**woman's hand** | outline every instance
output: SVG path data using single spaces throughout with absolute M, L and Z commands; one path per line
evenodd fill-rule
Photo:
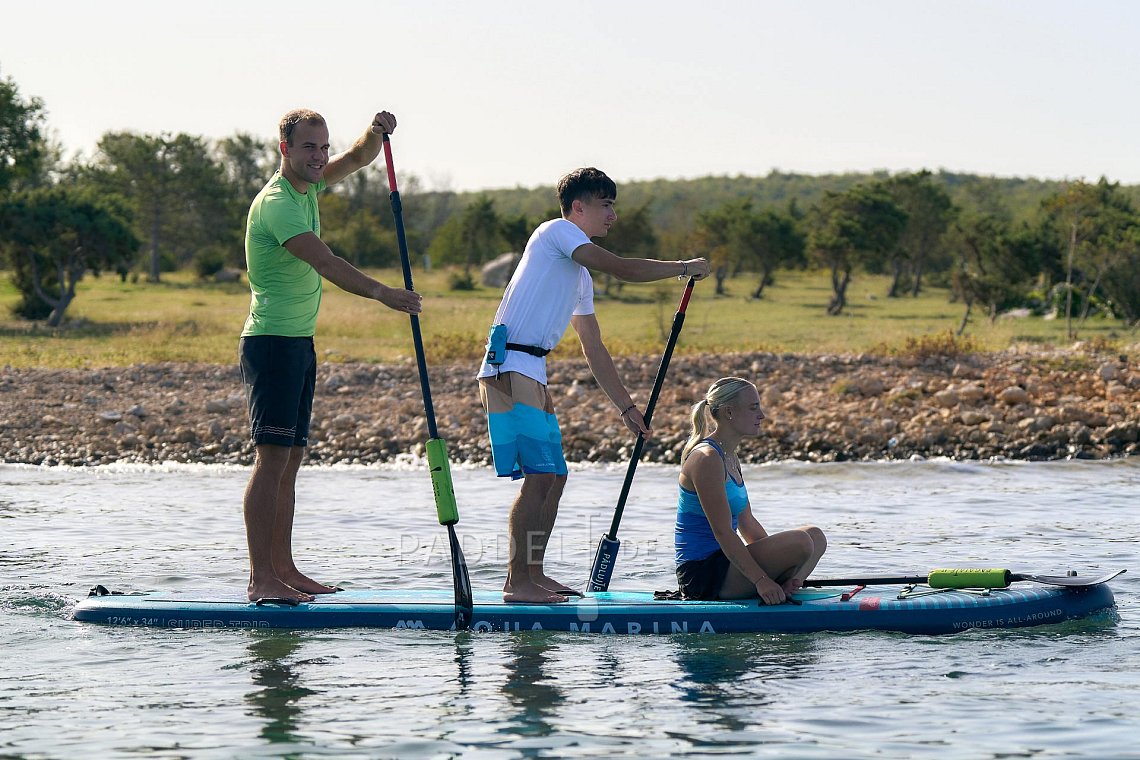
M 761 600 L 768 605 L 780 604 L 786 601 L 787 597 L 784 589 L 769 578 L 765 576 L 756 581 L 754 586 Z

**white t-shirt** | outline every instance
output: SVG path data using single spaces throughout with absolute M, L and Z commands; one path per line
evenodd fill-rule
M 506 324 L 508 342 L 553 349 L 564 334 L 573 315 L 594 314 L 592 280 L 589 271 L 571 258 L 574 251 L 591 240 L 576 224 L 564 219 L 546 221 L 537 228 L 528 241 L 521 259 L 507 287 L 492 324 Z M 493 376 L 501 372 L 518 372 L 543 384 L 547 383 L 545 358 L 518 351 L 507 351 L 505 361 L 500 365 L 493 366 L 484 362 L 477 377 Z

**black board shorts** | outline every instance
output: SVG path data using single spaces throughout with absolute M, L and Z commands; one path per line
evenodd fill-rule
M 307 447 L 316 376 L 316 356 L 312 337 L 265 336 L 243 336 L 239 343 L 239 361 L 242 378 L 247 394 L 252 441 L 256 444 L 266 444 L 293 447 Z
M 684 562 L 677 566 L 676 573 L 680 591 L 685 599 L 710 600 L 717 600 L 731 563 L 721 549 L 717 549 L 714 553 L 703 559 Z

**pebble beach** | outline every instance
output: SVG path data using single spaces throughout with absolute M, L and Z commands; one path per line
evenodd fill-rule
M 950 357 L 745 353 L 674 356 L 653 420 L 653 437 L 645 447 L 644 460 L 674 464 L 687 437 L 690 408 L 717 377 L 740 375 L 756 382 L 769 418 L 760 437 L 744 443 L 742 458 L 751 463 L 785 460 L 824 462 L 943 457 L 960 460 L 1020 459 L 1024 460 L 1101 459 L 1131 455 L 1140 451 L 1140 371 L 1125 354 L 1036 348 Z M 173 363 L 97 369 L 4 368 L 0 381 L 0 460 L 8 463 L 81 466 L 128 462 L 253 463 L 244 396 L 237 367 Z M 322 362 L 319 369 L 308 460 L 310 464 L 393 462 L 422 455 L 427 428 L 416 368 L 413 362 L 385 365 Z M 634 441 L 580 359 L 549 363 L 550 382 L 562 428 L 567 459 L 573 462 L 627 462 Z M 471 362 L 429 370 L 438 427 L 454 462 L 490 464 L 490 452 Z M 617 357 L 618 370 L 643 410 L 658 368 L 659 357 Z

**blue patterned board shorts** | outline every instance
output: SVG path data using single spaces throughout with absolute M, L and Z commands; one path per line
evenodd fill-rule
M 480 398 L 488 417 L 488 428 L 495 468 L 498 476 L 518 479 L 529 473 L 548 473 L 564 475 L 568 472 L 562 448 L 562 436 L 547 387 L 535 380 L 516 372 L 507 372 L 496 376 L 479 379 Z

